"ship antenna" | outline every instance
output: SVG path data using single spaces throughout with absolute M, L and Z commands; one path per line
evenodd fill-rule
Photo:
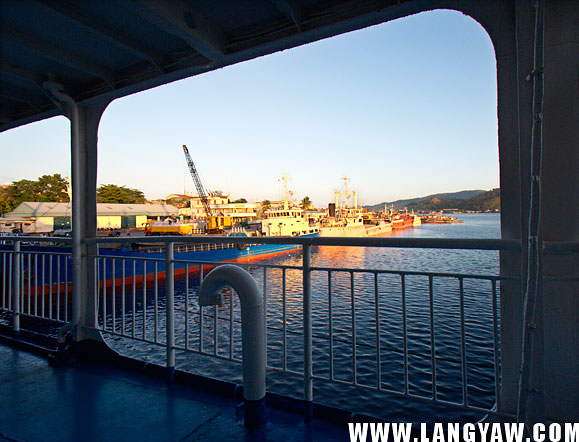
M 284 192 L 283 199 L 284 209 L 287 210 L 288 208 L 288 198 L 287 193 L 288 195 L 287 186 L 287 176 L 285 170 L 283 173 L 282 179 L 284 183 Z

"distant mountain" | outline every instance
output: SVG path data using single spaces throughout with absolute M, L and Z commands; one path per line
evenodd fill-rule
M 421 202 L 435 199 L 440 200 L 466 200 L 488 192 L 484 190 L 466 190 L 452 193 L 442 193 L 416 198 L 403 200 L 399 200 L 388 202 L 384 202 L 376 205 L 368 206 L 363 206 L 370 211 L 379 211 L 384 210 L 384 206 L 387 205 L 391 208 L 393 204 L 396 209 L 402 209 L 406 207 L 410 208 L 411 205 L 415 206 Z M 450 206 L 445 208 L 451 208 Z

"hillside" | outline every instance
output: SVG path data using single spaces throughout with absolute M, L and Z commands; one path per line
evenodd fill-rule
M 402 209 L 412 204 L 416 204 L 420 202 L 434 199 L 445 200 L 460 200 L 469 199 L 478 195 L 484 194 L 486 190 L 466 190 L 452 193 L 440 193 L 416 198 L 392 201 L 364 207 L 371 211 L 379 211 L 383 210 L 385 205 L 392 207 L 392 205 L 397 209 Z
M 456 209 L 462 211 L 498 211 L 500 208 L 500 189 L 496 188 L 489 191 L 476 190 L 442 194 L 437 194 L 424 197 L 406 200 L 400 200 L 388 203 L 384 203 L 378 205 L 365 207 L 369 210 L 374 210 L 379 211 L 384 209 L 384 205 L 387 204 L 390 208 L 393 204 L 395 208 L 399 210 L 404 208 L 418 212 L 424 212 L 439 211 L 445 209 Z

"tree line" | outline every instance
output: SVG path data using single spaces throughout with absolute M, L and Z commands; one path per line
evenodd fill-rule
M 59 174 L 44 175 L 35 180 L 22 179 L 6 185 L 0 186 L 0 213 L 4 214 L 13 211 L 21 202 L 65 202 L 69 201 L 68 180 Z M 147 202 L 142 191 L 112 184 L 105 184 L 97 188 L 97 202 L 104 203 L 140 204 Z
M 461 210 L 467 210 L 480 212 L 495 211 L 500 211 L 500 189 L 496 188 L 478 195 L 465 199 L 457 199 L 431 198 L 417 202 L 408 204 L 407 209 L 421 212 L 430 211 L 438 211 L 451 208 Z
M 59 174 L 44 175 L 35 180 L 22 179 L 6 185 L 0 185 L 0 214 L 5 214 L 12 211 L 22 202 L 69 202 L 68 180 Z M 142 191 L 112 184 L 105 184 L 97 187 L 97 202 L 102 203 L 141 204 L 147 201 Z M 300 205 L 304 210 L 312 208 L 311 199 L 307 196 L 302 200 Z M 263 201 L 264 210 L 270 207 L 271 203 L 267 200 Z M 237 203 L 248 203 L 244 197 L 233 201 Z M 178 201 L 166 201 L 170 204 Z

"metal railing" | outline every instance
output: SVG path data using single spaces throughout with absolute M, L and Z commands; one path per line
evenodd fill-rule
M 36 237 L 33 245 L 29 237 L 3 237 L 3 243 L 0 247 L 0 266 L 2 270 L 2 278 L 0 282 L 1 302 L 0 307 L 2 311 L 12 313 L 12 327 L 15 332 L 20 331 L 20 318 L 25 317 L 31 317 L 45 319 L 61 323 L 67 323 L 71 317 L 72 285 L 72 276 L 70 270 L 71 253 L 69 248 L 38 247 L 47 242 L 52 245 L 70 245 L 70 239 L 62 238 L 52 238 L 48 240 Z
M 241 344 L 239 305 L 232 293 L 225 296 L 226 306 L 201 308 L 196 301 L 196 291 L 208 269 L 220 263 L 197 259 L 193 261 L 175 251 L 175 243 L 191 248 L 192 244 L 217 244 L 213 249 L 234 247 L 226 244 L 297 244 L 303 247 L 301 264 L 237 263 L 251 272 L 264 294 L 268 367 L 269 371 L 303 380 L 303 399 L 311 405 L 314 385 L 349 386 L 375 394 L 391 394 L 404 398 L 476 412 L 490 412 L 495 405 L 500 386 L 500 337 L 499 288 L 502 281 L 520 281 L 511 276 L 337 267 L 311 265 L 312 248 L 318 246 L 390 247 L 440 249 L 519 250 L 519 242 L 502 240 L 456 240 L 400 238 L 381 238 L 147 237 L 146 242 L 163 243 L 163 256 L 133 253 L 129 256 L 100 254 L 94 257 L 98 284 L 95 288 L 97 328 L 103 335 L 150 350 L 150 345 L 166 352 L 159 356 L 171 370 L 175 369 L 175 351 L 200 355 L 223 361 L 240 362 Z M 14 317 L 27 315 L 67 322 L 70 314 L 70 276 L 68 268 L 70 253 L 19 248 L 20 239 L 13 238 L 14 250 L 0 250 L 2 270 L 2 310 L 12 312 Z M 100 245 L 136 242 L 136 238 L 98 238 L 87 242 Z M 188 369 L 182 359 L 178 368 Z

